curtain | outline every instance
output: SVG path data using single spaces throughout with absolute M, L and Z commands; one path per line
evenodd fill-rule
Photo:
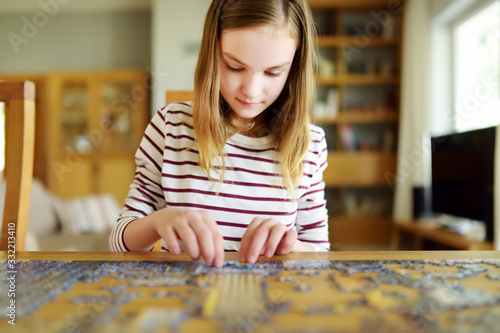
M 396 223 L 409 223 L 413 217 L 413 186 L 427 186 L 430 181 L 427 170 L 429 166 L 430 148 L 429 143 L 424 140 L 424 135 L 427 131 L 429 114 L 430 66 L 431 21 L 428 1 L 417 0 L 419 1 L 407 0 L 405 10 L 405 16 L 403 22 L 401 84 L 400 119 L 398 146 L 397 169 L 394 179 L 394 200 L 393 217 Z

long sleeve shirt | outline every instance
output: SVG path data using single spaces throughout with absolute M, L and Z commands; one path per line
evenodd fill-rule
M 283 185 L 279 167 L 280 153 L 273 147 L 271 135 L 263 137 L 249 137 L 236 133 L 228 139 L 223 149 L 226 167 L 222 183 L 219 183 L 220 159 L 213 162 L 216 171 L 211 170 L 210 177 L 199 165 L 199 155 L 195 132 L 193 128 L 192 109 L 190 103 L 174 103 L 163 108 L 154 115 L 147 128 L 135 156 L 137 167 L 136 172 L 123 208 L 110 236 L 109 245 L 111 251 L 128 251 L 123 240 L 124 230 L 129 223 L 137 219 L 145 217 L 165 207 L 176 207 L 188 210 L 208 210 L 216 222 L 224 241 L 224 250 L 239 250 L 242 237 L 247 227 L 255 217 L 273 218 L 290 228 L 295 228 L 298 233 L 298 239 L 311 245 L 317 251 L 328 251 L 330 246 L 328 235 L 328 220 L 322 175 L 327 165 L 326 159 L 327 151 L 324 131 L 319 127 L 310 124 L 311 141 L 308 151 L 303 161 L 303 176 L 294 199 Z M 162 241 L 162 250 L 168 250 L 164 241 Z

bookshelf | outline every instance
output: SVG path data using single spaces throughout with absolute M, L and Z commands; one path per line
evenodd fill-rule
M 318 52 L 317 95 L 311 118 L 325 130 L 329 150 L 328 167 L 324 174 L 327 201 L 330 218 L 330 239 L 333 249 L 374 248 L 389 248 L 392 224 L 393 189 L 390 182 L 396 171 L 397 159 L 397 144 L 399 117 L 401 30 L 403 12 L 402 1 L 372 0 L 308 0 L 319 33 L 316 42 Z

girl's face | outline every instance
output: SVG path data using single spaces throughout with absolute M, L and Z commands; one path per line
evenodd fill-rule
M 292 63 L 296 49 L 296 42 L 290 35 L 287 28 L 278 28 L 274 26 L 259 26 L 255 27 L 227 30 L 222 32 L 220 42 L 220 92 L 240 121 L 250 122 L 270 106 L 279 96 L 286 82 Z

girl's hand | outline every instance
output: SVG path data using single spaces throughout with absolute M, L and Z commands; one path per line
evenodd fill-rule
M 269 258 L 276 254 L 287 254 L 293 249 L 296 244 L 301 242 L 297 240 L 297 232 L 293 229 L 289 230 L 285 225 L 274 219 L 265 219 L 257 217 L 249 224 L 245 233 L 242 238 L 239 254 L 239 260 L 242 262 L 247 262 L 252 263 L 256 262 L 259 255 L 262 254 Z
M 153 217 L 152 222 L 159 236 L 164 239 L 169 250 L 176 255 L 182 253 L 181 240 L 192 260 L 197 260 L 202 257 L 208 265 L 214 264 L 217 267 L 222 267 L 224 260 L 224 253 L 223 240 L 216 223 L 209 211 L 190 211 L 174 208 L 165 208 L 154 213 L 149 217 Z

